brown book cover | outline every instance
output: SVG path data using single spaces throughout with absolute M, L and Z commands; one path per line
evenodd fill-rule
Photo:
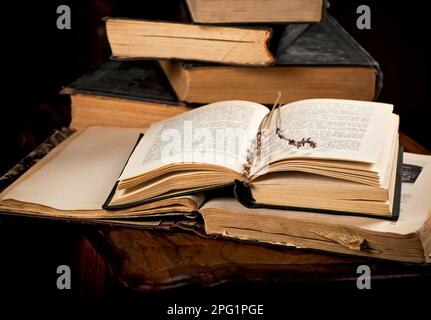
M 382 87 L 383 75 L 378 63 L 364 48 L 349 35 L 333 17 L 326 15 L 325 19 L 321 24 L 299 25 L 292 25 L 286 26 L 278 42 L 273 44 L 272 50 L 275 54 L 276 65 L 266 68 L 256 68 L 189 62 L 159 61 L 177 94 L 181 100 L 192 103 L 208 103 L 224 100 L 237 99 L 253 101 L 265 104 L 273 104 L 277 91 L 283 92 L 283 102 L 288 102 L 310 98 L 339 98 L 361 100 L 376 100 Z M 241 86 L 236 85 L 241 82 Z

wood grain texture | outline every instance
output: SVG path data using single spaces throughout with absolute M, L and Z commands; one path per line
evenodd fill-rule
M 402 133 L 400 133 L 399 138 L 400 144 L 404 146 L 404 151 L 406 152 L 422 154 L 431 154 L 431 151 L 427 149 L 418 143 L 408 136 Z
M 325 253 L 309 250 L 302 250 L 294 248 L 269 246 L 234 241 L 206 239 L 190 233 L 177 232 L 146 231 L 118 228 L 103 228 L 89 236 L 94 247 L 103 257 L 104 264 L 100 264 L 100 258 L 86 261 L 80 270 L 93 270 L 94 288 L 102 288 L 106 279 L 94 280 L 99 272 L 94 272 L 95 269 L 111 270 L 109 281 L 128 289 L 140 291 L 156 291 L 191 285 L 207 286 L 211 287 L 226 283 L 296 283 L 300 282 L 315 283 L 326 281 L 357 281 L 357 266 L 364 264 L 370 266 L 373 280 L 404 277 L 414 278 L 421 277 L 431 278 L 431 265 L 398 263 Z

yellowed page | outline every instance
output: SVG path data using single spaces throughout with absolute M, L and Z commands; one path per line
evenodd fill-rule
M 339 160 L 360 161 L 370 163 L 377 163 L 388 136 L 387 132 L 394 120 L 392 114 L 393 106 L 389 104 L 348 100 L 328 99 L 311 99 L 291 103 L 280 108 L 280 120 L 278 124 L 283 135 L 297 141 L 309 138 L 317 144 L 315 148 L 306 147 L 298 149 L 276 135 L 275 128 L 277 121 L 273 118 L 271 122 L 271 128 L 269 133 L 270 149 L 270 161 L 273 162 L 284 159 L 300 157 L 330 159 Z
M 171 164 L 184 163 L 201 163 L 217 165 L 242 173 L 242 167 L 246 163 L 247 151 L 256 135 L 261 122 L 268 112 L 266 107 L 256 103 L 244 101 L 225 101 L 207 105 L 158 123 L 151 125 L 131 156 L 124 171 L 119 180 L 127 179 Z
M 92 127 L 64 142 L 66 146 L 44 165 L 30 175 L 24 177 L 20 183 L 15 183 L 0 195 L 0 200 L 11 199 L 25 202 L 38 204 L 62 210 L 99 210 L 111 191 L 127 160 L 142 130 L 138 129 L 101 127 Z

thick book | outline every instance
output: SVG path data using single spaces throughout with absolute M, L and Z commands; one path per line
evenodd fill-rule
M 287 103 L 303 99 L 314 98 L 333 98 L 363 100 L 374 100 L 378 97 L 382 84 L 382 72 L 376 60 L 340 26 L 338 22 L 330 15 L 326 15 L 322 23 L 309 25 L 305 24 L 289 25 L 285 29 L 273 44 L 272 50 L 275 54 L 276 65 L 265 68 L 258 68 L 174 61 L 159 61 L 180 100 L 192 103 L 210 103 L 223 100 L 238 99 L 253 101 L 264 104 L 271 104 L 274 99 L 274 93 L 280 90 L 283 94 L 283 101 Z
M 431 156 L 427 156 L 404 153 L 403 178 L 400 218 L 396 221 L 390 221 L 365 217 L 338 215 L 290 210 L 252 209 L 244 207 L 233 197 L 226 195 L 214 197 L 209 194 L 199 194 L 162 201 L 151 204 L 152 208 L 143 206 L 121 211 L 104 211 L 102 205 L 131 153 L 141 132 L 139 129 L 94 127 L 81 132 L 77 132 L 58 145 L 34 165 L 28 168 L 36 159 L 57 144 L 51 141 L 41 150 L 35 150 L 31 159 L 27 159 L 18 167 L 28 167 L 26 173 L 20 176 L 21 168 L 15 169 L 16 173 L 9 173 L 6 180 L 13 181 L 0 195 L 0 214 L 12 215 L 106 225 L 124 225 L 154 230 L 162 230 L 179 227 L 196 231 L 202 215 L 206 235 L 210 236 L 322 250 L 371 257 L 412 262 L 431 262 L 431 200 L 428 194 L 431 187 Z
M 240 240 L 304 248 L 309 248 L 346 254 L 418 263 L 431 262 L 431 204 L 429 193 L 431 186 L 431 156 L 408 153 L 404 153 L 402 171 L 402 188 L 400 216 L 397 221 L 381 220 L 364 217 L 315 213 L 306 214 L 302 211 L 294 210 L 259 209 L 250 209 L 242 205 L 232 197 L 221 197 L 209 199 L 199 211 L 204 219 L 204 228 L 207 235 Z
M 186 0 L 193 22 L 198 23 L 210 23 L 214 24 L 221 23 L 276 23 L 309 22 L 321 22 L 324 13 L 326 0 L 268 0 L 264 1 L 258 0 L 243 0 L 239 1 L 225 0 Z
M 102 205 L 112 188 L 140 135 L 143 128 L 97 127 L 91 127 L 85 130 L 76 132 L 46 155 L 1 193 L 0 208 L 11 213 L 47 217 L 55 219 L 73 219 L 79 221 L 89 221 L 96 222 L 102 219 L 121 219 L 139 217 L 147 215 L 189 213 L 195 212 L 204 200 L 203 196 L 198 194 L 170 199 L 159 202 L 150 203 L 132 208 L 114 212 L 103 210 Z M 13 207 L 15 210 L 7 210 Z
M 69 94 L 71 98 L 72 118 L 71 127 L 80 130 L 92 126 L 113 126 L 146 128 L 153 122 L 159 121 L 189 110 L 191 110 L 179 101 L 165 76 L 157 63 L 153 61 L 110 61 L 106 62 L 67 86 L 62 90 L 62 94 Z
M 214 63 L 259 66 L 266 66 L 274 63 L 273 43 L 276 43 L 284 25 L 265 25 L 259 24 L 239 26 L 219 25 L 200 25 L 194 24 L 185 5 L 184 1 L 171 2 L 167 4 L 169 10 L 154 11 L 150 7 L 148 10 L 125 14 L 127 18 L 115 17 L 105 18 L 107 35 L 113 58 L 124 60 L 149 59 L 172 59 L 190 61 L 201 61 Z M 304 26 L 298 29 L 303 30 Z
M 119 209 L 168 198 L 222 187 L 236 182 L 236 191 L 243 204 L 254 206 L 265 206 L 297 208 L 354 214 L 363 214 L 394 219 L 398 217 L 399 193 L 396 188 L 397 168 L 401 161 L 398 156 L 398 116 L 392 113 L 393 105 L 379 103 L 331 99 L 311 99 L 273 107 L 272 111 L 260 104 L 244 101 L 226 101 L 207 105 L 152 125 L 136 146 L 105 205 L 104 209 Z
M 274 57 L 269 48 L 269 41 L 273 31 L 266 27 L 243 27 L 200 25 L 181 22 L 163 21 L 155 21 L 125 18 L 106 18 L 106 25 L 107 34 L 113 57 L 119 59 L 172 59 L 189 60 L 233 64 L 263 66 L 274 64 Z

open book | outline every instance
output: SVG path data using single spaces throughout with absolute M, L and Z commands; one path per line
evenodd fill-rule
M 102 127 L 92 127 L 82 132 L 76 133 L 57 146 L 0 194 L 0 215 L 13 215 L 101 224 L 129 225 L 140 228 L 160 229 L 170 227 L 169 221 L 186 216 L 181 221 L 194 223 L 196 215 L 203 215 L 206 234 L 224 237 L 293 246 L 412 262 L 431 262 L 431 200 L 429 196 L 431 185 L 431 156 L 417 155 L 405 153 L 403 169 L 403 181 L 400 216 L 397 221 L 392 221 L 365 217 L 327 214 L 289 210 L 263 209 L 250 209 L 243 206 L 231 196 L 207 196 L 203 193 L 166 199 L 120 210 L 108 211 L 102 209 L 102 205 L 110 192 L 135 144 L 141 129 Z
M 130 128 L 98 127 L 91 127 L 85 131 L 75 133 L 57 146 L 5 189 L 0 195 L 0 212 L 14 215 L 33 216 L 58 220 L 70 220 L 84 222 L 111 224 L 115 218 L 117 222 L 133 222 L 133 218 L 150 216 L 154 218 L 161 214 L 165 217 L 172 215 L 189 215 L 198 210 L 205 201 L 205 196 L 201 194 L 170 198 L 161 201 L 148 203 L 121 210 L 111 211 L 102 210 L 102 206 L 112 188 L 133 148 L 142 129 Z M 45 145 L 37 154 L 45 154 Z M 25 159 L 27 163 L 31 163 L 30 159 Z
M 397 164 L 401 164 L 398 145 L 398 116 L 392 113 L 393 105 L 379 103 L 326 99 L 311 99 L 273 107 L 272 111 L 260 104 L 243 101 L 227 101 L 210 104 L 152 125 L 137 144 L 105 205 L 105 209 L 122 209 L 155 201 L 234 184 L 237 197 L 243 204 L 252 207 L 270 207 L 338 212 L 394 218 L 398 216 L 400 191 L 397 187 Z

